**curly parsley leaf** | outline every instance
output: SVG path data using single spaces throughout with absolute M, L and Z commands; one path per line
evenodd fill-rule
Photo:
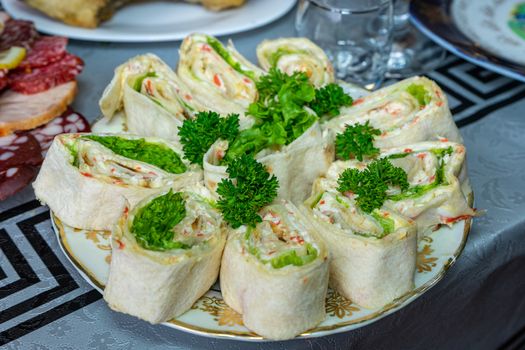
M 409 185 L 405 171 L 401 168 L 395 167 L 388 159 L 384 158 L 383 159 L 375 160 L 368 164 L 367 168 L 361 171 L 354 168 L 347 169 L 342 173 L 338 179 L 338 190 L 342 193 L 351 192 L 357 195 L 356 202 L 359 207 L 366 213 L 371 213 L 373 210 L 381 207 L 387 198 L 387 194 L 388 186 L 397 186 L 403 191 L 408 189 Z
M 185 202 L 181 193 L 175 193 L 171 190 L 167 193 L 155 198 L 146 205 L 139 209 L 133 220 L 131 231 L 140 246 L 149 250 L 162 251 L 174 249 L 188 249 L 191 247 L 181 242 L 173 241 L 175 233 L 173 229 L 186 215 Z
M 224 179 L 218 184 L 217 193 L 220 197 L 216 205 L 222 213 L 223 217 L 233 228 L 237 228 L 242 225 L 247 225 L 253 227 L 263 220 L 257 212 L 264 206 L 272 202 L 277 195 L 279 184 L 276 177 L 268 173 L 264 166 L 249 155 L 244 155 L 231 161 L 228 166 L 227 171 L 229 175 L 229 179 Z
M 196 118 L 185 120 L 179 130 L 180 141 L 183 145 L 184 157 L 194 164 L 198 164 L 202 166 L 204 155 L 216 140 L 221 139 L 231 141 L 239 134 L 239 116 L 236 114 L 229 114 L 226 118 L 221 118 L 219 114 L 215 112 L 209 111 L 207 112 L 201 112 L 197 113 Z
M 331 117 L 339 116 L 340 112 L 340 108 L 344 106 L 348 106 L 352 105 L 353 101 L 352 97 L 346 94 L 345 93 L 342 87 L 333 83 L 331 83 L 315 90 L 315 98 L 309 105 L 316 113 L 319 116 L 327 115 Z
M 374 137 L 380 135 L 381 131 L 369 125 L 369 120 L 364 124 L 359 123 L 352 125 L 347 125 L 343 133 L 337 134 L 335 142 L 336 155 L 339 159 L 346 160 L 350 159 L 354 157 L 361 161 L 363 160 L 363 156 L 374 156 L 379 153 L 379 149 L 373 146 Z

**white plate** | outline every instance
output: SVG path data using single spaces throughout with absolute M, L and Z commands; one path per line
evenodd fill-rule
M 493 54 L 519 64 L 525 65 L 525 10 L 518 14 L 518 7 L 525 8 L 525 2 L 522 0 L 479 0 L 475 1 L 469 0 L 454 0 L 452 3 L 452 16 L 457 27 L 468 37 L 482 47 Z
M 296 0 L 247 0 L 246 4 L 238 8 L 216 12 L 210 11 L 199 5 L 190 4 L 172 1 L 163 1 L 143 2 L 130 4 L 117 11 L 109 21 L 103 22 L 97 29 L 88 29 L 67 25 L 25 5 L 21 0 L 2 0 L 3 7 L 14 18 L 33 21 L 39 31 L 49 34 L 65 36 L 69 38 L 92 41 L 135 42 L 146 42 L 178 40 L 194 32 L 204 32 L 210 35 L 218 36 L 240 32 L 259 27 L 277 19 L 289 11 L 295 4 Z

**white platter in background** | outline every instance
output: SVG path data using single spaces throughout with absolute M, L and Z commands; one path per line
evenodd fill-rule
M 118 10 L 111 19 L 102 23 L 97 29 L 89 29 L 67 25 L 40 12 L 30 7 L 18 0 L 2 0 L 3 7 L 13 18 L 33 21 L 37 29 L 42 32 L 48 34 L 65 36 L 74 39 L 93 41 L 122 42 L 151 42 L 179 40 L 194 32 L 204 32 L 210 35 L 218 36 L 236 33 L 259 27 L 269 23 L 279 18 L 288 12 L 294 5 L 297 0 L 247 0 L 242 7 L 216 12 L 206 10 L 203 6 L 175 1 L 160 1 L 132 3 Z
M 515 63 L 525 66 L 525 2 L 522 0 L 479 0 L 475 1 L 467 0 L 456 0 L 452 2 L 452 16 L 457 27 L 468 37 L 474 42 L 491 53 Z

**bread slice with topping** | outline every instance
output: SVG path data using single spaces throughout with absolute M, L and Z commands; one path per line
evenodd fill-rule
M 77 82 L 71 81 L 40 93 L 28 95 L 17 93 L 10 90 L 6 91 L 0 95 L 0 109 L 2 112 L 0 115 L 0 136 L 8 135 L 16 131 L 33 129 L 48 122 L 61 114 L 66 110 L 68 105 L 73 101 L 77 91 Z

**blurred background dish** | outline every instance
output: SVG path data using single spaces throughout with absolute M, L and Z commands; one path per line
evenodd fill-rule
M 451 5 L 451 11 L 454 22 L 459 29 L 469 38 L 491 53 L 500 57 L 521 65 L 525 65 L 525 2 L 522 0 L 503 0 L 499 1 L 487 0 L 470 1 L 462 0 L 454 0 Z
M 482 1 L 470 2 L 458 0 L 429 0 L 425 1 L 411 1 L 410 6 L 410 13 L 411 19 L 415 26 L 439 45 L 470 62 L 503 75 L 525 82 L 525 66 L 516 62 L 522 62 L 525 55 L 525 42 L 523 28 L 524 19 L 523 8 L 519 6 L 519 1 L 505 0 L 500 1 L 498 7 L 491 5 L 495 2 Z M 504 53 L 504 42 L 509 40 L 517 45 L 517 50 L 523 54 L 516 53 L 512 63 L 508 55 Z M 485 31 L 491 33 L 478 42 L 474 36 L 474 32 L 480 39 Z M 507 18 L 498 13 L 508 8 Z M 471 18 L 467 21 L 459 25 L 460 18 Z M 484 21 L 475 17 L 488 16 Z M 503 34 L 501 27 L 509 27 Z
M 48 16 L 17 0 L 2 0 L 2 5 L 13 18 L 30 20 L 34 22 L 39 31 L 50 34 L 66 36 L 70 38 L 91 41 L 128 42 L 149 42 L 175 40 L 181 39 L 193 32 L 205 32 L 209 34 L 218 36 L 240 32 L 259 27 L 277 19 L 287 13 L 295 5 L 295 0 L 282 0 L 248 1 L 242 7 L 215 12 L 198 5 L 171 1 L 138 2 L 130 4 L 121 9 L 108 21 L 103 23 L 97 29 L 90 29 L 70 26 Z

